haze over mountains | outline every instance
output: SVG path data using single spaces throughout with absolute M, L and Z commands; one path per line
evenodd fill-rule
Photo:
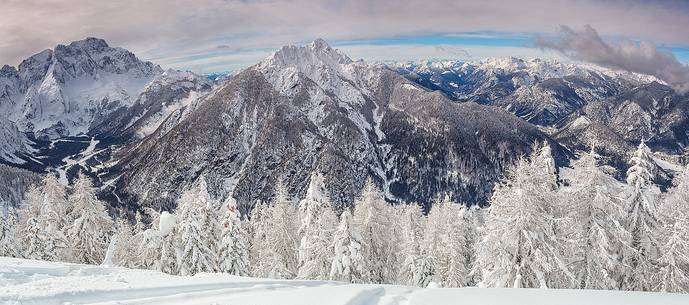
M 477 63 L 451 62 L 376 64 L 354 61 L 320 39 L 305 46 L 285 46 L 264 60 L 228 79 L 212 80 L 190 72 L 165 71 L 153 63 L 141 61 L 133 54 L 92 37 L 36 54 L 15 67 L 5 66 L 0 70 L 0 158 L 3 163 L 40 172 L 58 167 L 68 179 L 81 169 L 100 180 L 103 195 L 114 205 L 132 205 L 170 208 L 177 196 L 202 176 L 206 177 L 211 195 L 221 200 L 232 194 L 244 209 L 273 195 L 274 185 L 281 180 L 297 196 L 304 193 L 309 176 L 316 170 L 324 174 L 334 205 L 350 205 L 369 175 L 383 189 L 388 200 L 425 203 L 444 193 L 469 204 L 485 203 L 495 182 L 515 159 L 529 151 L 533 141 L 550 141 L 558 162 L 565 164 L 578 151 L 590 150 L 592 146 L 609 157 L 609 162 L 623 171 L 630 148 L 644 139 L 653 149 L 665 153 L 668 160 L 681 156 L 688 141 L 687 94 L 680 95 L 651 76 L 619 72 L 583 64 L 565 64 L 549 60 L 493 59 Z

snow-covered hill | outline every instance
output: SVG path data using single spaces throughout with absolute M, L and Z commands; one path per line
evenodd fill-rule
M 671 305 L 689 304 L 689 295 L 660 293 L 545 289 L 421 288 L 387 285 L 369 285 L 322 281 L 278 280 L 239 277 L 221 274 L 200 274 L 190 277 L 173 276 L 154 271 L 111 267 L 48 262 L 0 257 L 0 304 L 14 305 L 103 304 L 183 304 L 187 305 L 198 304 L 309 305 L 393 305 L 397 304 L 416 305 L 470 304 L 477 305 L 639 305 L 658 304 Z

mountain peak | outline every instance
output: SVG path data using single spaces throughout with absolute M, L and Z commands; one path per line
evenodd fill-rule
M 0 76 L 11 75 L 17 75 L 17 71 L 15 67 L 7 65 L 3 65 L 1 69 L 0 67 Z
M 284 46 L 275 52 L 259 65 L 263 67 L 271 66 L 284 67 L 292 66 L 293 67 L 300 67 L 304 68 L 309 67 L 327 66 L 334 67 L 340 64 L 347 64 L 353 62 L 349 57 L 337 50 L 330 47 L 324 39 L 317 39 L 304 46 L 298 46 L 290 45 Z
M 308 45 L 309 48 L 315 50 L 324 50 L 331 49 L 330 45 L 323 39 L 322 38 L 318 38 L 316 39 L 310 43 Z
M 84 49 L 90 49 L 94 50 L 99 49 L 104 49 L 109 47 L 109 46 L 105 40 L 103 39 L 92 37 L 88 37 L 84 39 L 76 41 L 70 43 L 69 47 L 76 47 Z

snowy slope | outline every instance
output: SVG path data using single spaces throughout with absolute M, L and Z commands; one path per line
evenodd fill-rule
M 220 274 L 201 274 L 191 277 L 172 276 L 154 271 L 87 265 L 48 262 L 0 257 L 0 304 L 39 304 L 43 305 L 60 304 L 238 304 L 266 305 L 270 304 L 293 305 L 340 305 L 412 304 L 435 305 L 462 303 L 476 305 L 521 305 L 578 305 L 582 304 L 593 305 L 689 304 L 689 295 L 634 292 L 570 290 L 465 288 L 457 289 L 429 288 L 425 289 L 401 286 L 349 284 L 336 282 L 262 279 L 239 277 Z

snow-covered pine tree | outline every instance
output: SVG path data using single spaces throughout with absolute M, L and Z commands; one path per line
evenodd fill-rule
M 214 254 L 213 259 L 213 265 L 217 268 L 212 271 L 219 271 L 219 262 L 220 247 L 222 228 L 221 217 L 219 212 L 221 207 L 216 204 L 217 200 L 211 200 L 206 191 L 205 195 L 200 197 L 206 203 L 202 202 L 204 206 L 200 215 L 201 219 L 201 223 L 203 230 L 202 234 L 209 249 L 210 249 L 210 253 Z
M 3 205 L 0 208 L 0 256 L 13 257 L 20 257 L 18 242 L 15 238 L 16 234 L 15 230 L 17 223 L 14 208 L 9 207 L 7 203 L 3 201 Z
M 156 269 L 162 272 L 175 275 L 179 274 L 180 260 L 182 253 L 181 245 L 182 243 L 179 238 L 179 233 L 177 217 L 176 215 L 165 212 L 160 213 L 158 230 L 150 230 L 144 231 L 149 234 L 144 234 L 145 239 L 153 241 L 155 245 L 159 245 L 159 249 L 156 248 L 158 256 L 155 262 Z
M 20 220 L 17 228 L 18 236 L 20 239 L 20 251 L 22 257 L 32 259 L 53 261 L 57 260 L 57 254 L 54 245 L 46 235 L 42 225 L 41 217 L 43 197 L 40 188 L 33 186 L 27 190 L 21 205 Z
M 471 244 L 467 237 L 469 233 L 466 217 L 467 209 L 462 205 L 454 204 L 449 207 L 448 235 L 447 247 L 449 256 L 447 260 L 448 263 L 447 272 L 444 279 L 439 283 L 444 287 L 462 287 L 467 286 L 470 281 L 470 269 L 471 271 L 470 260 Z
M 100 264 L 103 260 L 106 249 L 109 243 L 109 237 L 113 226 L 113 222 L 106 210 L 103 202 L 97 199 L 96 194 L 96 190 L 90 178 L 84 174 L 80 174 L 74 184 L 73 191 L 68 198 L 73 208 L 69 216 L 74 219 L 74 223 L 67 229 L 67 238 L 71 245 L 75 261 L 80 263 L 95 264 Z
M 221 272 L 229 273 L 234 275 L 247 276 L 250 274 L 249 261 L 249 249 L 247 241 L 248 237 L 241 223 L 239 212 L 235 200 L 230 193 L 224 204 L 226 209 L 222 224 L 221 241 L 219 251 L 219 268 Z
M 62 185 L 55 174 L 50 173 L 45 176 L 41 183 L 40 188 L 43 198 L 39 220 L 39 226 L 43 228 L 47 244 L 51 244 L 54 248 L 56 260 L 65 261 L 70 261 L 72 258 L 72 250 L 66 238 L 67 230 L 74 220 L 69 216 L 72 209 L 67 199 L 66 187 Z
M 466 236 L 468 247 L 467 261 L 469 270 L 467 281 L 467 286 L 476 286 L 481 280 L 482 275 L 478 268 L 475 268 L 477 258 L 476 247 L 482 235 L 482 231 L 484 214 L 484 210 L 478 205 L 472 205 L 464 214 L 466 226 L 467 224 Z
M 495 287 L 571 287 L 574 283 L 574 277 L 568 269 L 566 263 L 558 249 L 558 238 L 554 231 L 555 218 L 552 214 L 552 193 L 556 185 L 554 173 L 544 164 L 544 153 L 547 149 L 535 146 L 531 158 L 519 158 L 513 166 L 507 170 L 506 177 L 497 185 L 491 198 L 491 206 L 486 216 L 485 235 L 478 247 L 477 267 L 483 274 L 482 286 Z
M 432 260 L 433 272 L 433 276 L 432 281 L 439 284 L 444 280 L 448 273 L 449 265 L 448 229 L 448 220 L 451 202 L 448 196 L 437 196 L 434 200 L 432 204 L 426 220 L 423 240 L 422 245 L 422 252 Z
M 653 290 L 665 292 L 678 292 L 685 293 L 689 292 L 689 180 L 689 166 L 684 169 L 683 173 L 676 178 L 677 182 L 675 187 L 671 188 L 668 192 L 663 203 L 659 209 L 659 219 L 663 225 L 660 233 L 662 243 L 660 247 L 661 256 L 658 260 L 658 268 L 657 273 L 654 279 L 656 286 Z
M 139 212 L 141 211 L 136 211 L 135 216 L 135 221 L 134 225 L 132 229 L 134 234 L 139 234 L 137 233 L 145 231 L 145 225 L 143 222 L 143 218 L 141 213 Z
M 401 218 L 404 240 L 404 245 L 401 253 L 403 257 L 402 265 L 400 269 L 400 274 L 397 282 L 401 284 L 422 287 L 426 287 L 432 280 L 434 268 L 433 264 L 434 262 L 432 258 L 422 253 L 421 246 L 423 239 L 423 214 L 420 207 L 415 202 L 401 207 Z
M 375 185 L 370 176 L 365 183 L 360 197 L 355 201 L 353 222 L 356 230 L 361 234 L 363 243 L 363 253 L 365 260 L 369 263 L 366 269 L 370 272 L 366 277 L 372 283 L 391 283 L 395 281 L 400 271 L 394 268 L 399 265 L 397 258 L 396 247 L 398 243 L 393 233 L 391 219 L 393 215 L 392 211 L 387 206 L 381 193 Z
M 47 208 L 50 212 L 56 214 L 53 216 L 56 227 L 61 228 L 65 228 L 72 224 L 73 220 L 69 217 L 72 207 L 70 203 L 67 199 L 67 188 L 59 182 L 57 175 L 53 173 L 48 173 L 41 182 L 41 188 L 43 195 L 43 206 Z
M 137 268 L 153 269 L 160 270 L 159 263 L 163 237 L 160 231 L 159 222 L 160 214 L 156 211 L 149 208 L 143 209 L 149 218 L 153 220 L 149 229 L 139 231 L 135 234 L 134 239 L 137 243 L 137 247 L 136 251 L 138 258 L 136 262 Z M 143 228 L 141 213 L 137 213 L 138 217 L 136 226 Z
M 136 268 L 136 262 L 138 259 L 136 249 L 138 245 L 134 241 L 134 235 L 132 229 L 132 227 L 127 219 L 122 216 L 116 220 L 116 231 L 113 237 L 115 240 L 116 247 L 113 254 L 113 263 L 117 266 L 132 268 Z
M 625 257 L 625 261 L 631 266 L 631 270 L 626 274 L 624 288 L 631 290 L 649 291 L 653 285 L 650 280 L 653 273 L 655 261 L 659 256 L 659 244 L 656 235 L 659 227 L 656 204 L 656 198 L 660 192 L 653 182 L 657 169 L 657 165 L 653 159 L 650 149 L 642 141 L 630 161 L 630 167 L 627 172 L 627 183 L 633 189 L 628 197 L 626 226 L 631 236 L 629 243 L 634 251 Z
M 572 162 L 572 169 L 567 172 L 567 179 L 569 186 L 561 189 L 561 196 L 567 208 L 567 217 L 570 221 L 571 226 L 566 239 L 560 244 L 564 251 L 575 254 L 575 258 L 571 264 L 573 272 L 577 277 L 577 284 L 575 288 L 588 289 L 619 289 L 623 268 L 618 255 L 628 251 L 628 246 L 624 241 L 628 240 L 629 234 L 623 225 L 624 213 L 623 203 L 618 200 L 618 195 L 623 191 L 620 183 L 598 166 L 597 155 L 593 152 L 581 155 L 579 159 Z
M 204 177 L 202 177 L 194 187 L 182 193 L 178 202 L 178 211 L 179 222 L 176 228 L 178 229 L 178 238 L 182 252 L 179 261 L 179 273 L 184 276 L 191 275 L 201 272 L 212 272 L 217 270 L 216 260 L 218 255 L 213 249 L 213 236 L 208 236 L 209 232 L 208 228 L 204 226 L 204 214 L 208 212 L 207 206 L 210 199 Z
M 469 256 L 469 244 L 466 238 L 467 234 L 467 228 L 464 217 L 464 210 L 461 205 L 453 204 L 448 195 L 441 200 L 437 199 L 429 212 L 424 241 L 424 248 L 427 254 L 433 259 L 435 267 L 433 281 L 439 284 L 443 287 L 464 287 L 468 281 L 469 275 L 468 254 Z
M 366 266 L 367 265 L 362 254 L 362 242 L 361 237 L 352 225 L 352 215 L 349 210 L 345 210 L 341 215 L 340 223 L 333 237 L 333 241 L 334 257 L 331 265 L 330 276 L 331 280 L 345 281 L 355 283 L 364 283 L 366 280 L 365 276 L 367 275 Z
M 689 232 L 688 223 L 684 221 L 675 221 L 671 223 L 668 223 L 664 229 L 664 233 L 666 236 L 666 242 L 661 246 L 662 254 L 657 262 L 659 266 L 656 274 L 653 278 L 656 285 L 653 289 L 657 291 L 666 292 L 686 293 L 689 292 Z
M 289 197 L 287 190 L 282 182 L 278 182 L 275 192 L 275 196 L 267 212 L 267 223 L 271 224 L 271 229 L 265 231 L 265 246 L 259 258 L 261 264 L 265 269 L 262 273 L 267 275 L 267 277 L 281 279 L 290 279 L 296 277 L 299 265 L 298 254 L 298 249 L 300 241 L 298 233 L 299 227 L 299 217 L 296 205 Z
M 266 233 L 270 231 L 269 226 L 268 214 L 269 212 L 269 203 L 259 200 L 254 203 L 253 208 L 252 208 L 242 224 L 249 237 L 249 246 L 250 260 L 249 264 L 251 268 L 251 275 L 255 277 L 268 277 L 268 273 L 269 267 L 263 255 L 269 246 L 266 239 Z
M 330 203 L 324 183 L 324 178 L 319 172 L 311 176 L 310 182 L 304 199 L 300 202 L 303 212 L 301 216 L 301 225 L 299 231 L 301 237 L 299 247 L 299 268 L 297 277 L 303 279 L 312 279 L 319 280 L 328 279 L 329 277 L 333 252 L 331 241 L 333 232 L 336 225 L 336 217 Z

